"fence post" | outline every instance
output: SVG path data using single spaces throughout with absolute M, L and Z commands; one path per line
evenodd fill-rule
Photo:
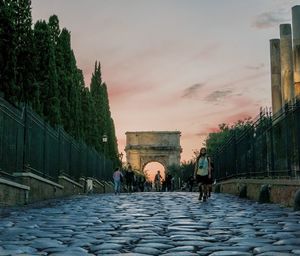
M 26 171 L 28 164 L 29 160 L 28 162 L 29 157 L 28 154 L 29 154 L 28 143 L 28 139 L 29 133 L 28 128 L 29 130 L 28 123 L 28 115 L 27 110 L 28 112 L 27 105 L 25 102 L 24 109 L 24 130 L 23 147 L 23 171 Z
M 47 141 L 46 126 L 46 122 L 44 118 L 43 123 L 43 175 L 45 176 L 49 174 L 47 173 L 46 172 L 46 159 L 47 161 L 46 157 Z
M 298 98 L 296 100 L 296 109 L 295 113 L 296 117 L 295 115 L 296 121 L 296 130 L 297 142 L 296 144 L 298 156 L 298 164 L 297 162 L 298 166 L 297 169 L 299 173 L 300 165 L 300 102 Z M 298 176 L 297 173 L 296 176 Z
M 233 140 L 233 159 L 234 167 L 233 165 L 235 176 L 235 177 L 239 177 L 237 162 L 237 145 L 236 132 L 234 129 Z
M 291 144 L 290 136 L 291 138 L 291 136 L 289 124 L 289 107 L 288 102 L 285 106 L 285 118 L 284 123 L 285 121 L 285 127 L 286 151 L 287 160 L 288 176 L 291 176 L 292 173 L 291 168 L 291 149 L 289 148 Z
M 274 168 L 275 170 L 274 163 L 274 149 L 273 132 L 273 126 L 272 119 L 270 116 L 269 124 L 270 130 L 269 128 L 270 138 L 270 166 L 271 176 L 274 177 Z
M 252 136 L 251 137 L 252 153 L 252 165 L 250 169 L 250 177 L 252 177 L 252 174 L 256 172 L 255 168 L 256 168 L 255 160 L 255 156 L 256 152 L 255 147 L 256 131 L 255 129 L 254 132 Z
M 58 156 L 58 172 L 57 172 L 60 176 L 61 170 L 61 129 L 60 127 L 56 128 L 58 129 L 58 148 L 57 152 Z

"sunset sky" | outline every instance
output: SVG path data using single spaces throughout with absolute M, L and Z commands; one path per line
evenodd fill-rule
M 86 85 L 89 85 L 95 61 L 100 59 L 102 67 L 102 76 L 108 87 L 111 110 L 115 123 L 120 152 L 125 149 L 125 131 L 182 131 L 181 144 L 183 150 L 181 160 L 189 160 L 193 154 L 193 150 L 200 148 L 207 134 L 217 128 L 220 123 L 231 123 L 240 119 L 257 116 L 260 107 L 271 106 L 271 93 L 269 59 L 269 39 L 279 38 L 279 23 L 291 23 L 291 8 L 300 1 L 274 0 L 114 0 L 32 0 L 32 12 L 34 22 L 40 19 L 48 19 L 51 14 L 58 15 L 61 28 L 65 27 L 71 31 L 72 44 L 77 60 L 77 66 L 84 71 Z

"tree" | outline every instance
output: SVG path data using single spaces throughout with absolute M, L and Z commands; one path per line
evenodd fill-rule
M 69 65 L 70 61 L 71 63 L 70 54 L 71 49 L 70 42 L 70 34 L 67 29 L 63 29 L 60 34 L 58 38 L 57 44 L 55 50 L 56 63 L 58 83 L 59 92 L 60 110 L 61 122 L 64 128 L 68 132 L 70 132 L 72 126 L 71 121 L 72 118 L 70 112 L 69 90 L 72 85 L 71 73 Z M 53 39 L 53 34 L 52 37 Z
M 57 45 L 60 33 L 61 33 L 59 25 L 59 20 L 57 16 L 55 15 L 53 15 L 49 17 L 48 25 L 50 29 L 51 39 L 52 42 L 55 48 L 56 48 L 56 44 Z
M 239 120 L 232 125 L 230 126 L 227 124 L 223 123 L 219 125 L 219 132 L 209 133 L 208 138 L 207 136 L 206 143 L 207 151 L 209 155 L 214 155 L 217 151 L 219 149 L 233 136 L 237 136 L 244 132 L 252 127 L 252 121 L 249 119 L 251 118 L 247 118 L 243 120 Z
M 115 134 L 115 129 L 113 120 L 111 117 L 108 94 L 107 89 L 107 85 L 104 83 L 102 83 L 101 71 L 101 67 L 100 62 L 95 61 L 95 67 L 94 72 L 92 76 L 90 88 L 91 88 L 91 92 L 95 105 L 96 113 L 97 113 L 95 118 L 97 122 L 98 126 L 95 132 L 100 136 L 100 140 L 105 134 L 108 139 L 107 143 L 101 145 L 100 150 L 106 154 L 114 163 L 115 165 L 119 165 L 118 151 L 117 146 L 117 140 Z
M 101 69 L 100 62 L 99 64 L 96 60 L 94 71 L 92 75 L 90 87 L 91 93 L 93 100 L 95 108 L 96 114 L 95 112 L 94 121 L 95 121 L 97 125 L 95 128 L 95 136 L 96 134 L 102 143 L 102 136 L 107 135 L 107 133 L 105 125 L 104 95 L 102 86 Z M 96 150 L 103 152 L 105 151 L 106 144 L 105 147 L 103 143 L 99 144 L 100 148 Z
M 39 85 L 40 93 L 41 113 L 50 124 L 54 126 L 55 125 L 60 124 L 60 113 L 58 95 L 58 89 L 56 67 L 55 62 L 54 47 L 51 39 L 51 35 L 49 27 L 45 21 L 38 21 L 34 27 L 34 36 L 36 44 L 37 61 L 36 74 L 36 80 Z
M 20 88 L 16 84 L 16 40 L 15 27 L 13 19 L 12 19 L 14 11 L 9 1 L 0 0 L 0 82 L 0 90 L 4 95 L 5 98 L 12 103 L 17 102 L 20 92 Z
M 14 13 L 13 17 L 16 35 L 16 60 L 17 64 L 16 69 L 16 85 L 20 87 L 18 98 L 18 101 L 21 102 L 31 103 L 36 101 L 38 97 L 38 90 L 37 85 L 35 82 L 35 51 L 33 39 L 32 23 L 31 10 L 31 0 L 16 0 L 10 2 L 13 3 Z

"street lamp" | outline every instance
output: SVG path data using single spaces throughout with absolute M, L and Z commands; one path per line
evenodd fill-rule
M 105 133 L 102 137 L 103 147 L 104 151 L 103 149 L 104 154 L 103 165 L 103 169 L 105 173 L 105 169 L 106 155 L 105 157 L 106 153 L 105 155 L 106 151 L 106 147 L 105 144 L 107 143 L 108 139 L 107 135 Z
M 122 166 L 123 153 L 122 152 L 118 154 L 119 159 L 121 164 L 121 168 Z

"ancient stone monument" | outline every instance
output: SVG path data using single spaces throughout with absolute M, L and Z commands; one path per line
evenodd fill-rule
M 280 39 L 274 39 L 270 40 L 271 74 L 272 102 L 272 108 L 274 114 L 278 112 L 288 103 L 294 103 L 296 96 L 299 100 L 300 94 L 300 5 L 292 7 L 292 24 L 280 24 Z
M 181 132 L 177 131 L 144 131 L 140 132 L 126 132 L 126 145 L 125 150 L 127 163 L 131 165 L 133 169 L 138 171 L 143 172 L 146 165 L 151 162 L 158 162 L 164 166 L 165 170 L 167 170 L 168 166 L 175 165 L 180 165 L 180 155 L 182 151 L 180 144 L 180 138 Z

